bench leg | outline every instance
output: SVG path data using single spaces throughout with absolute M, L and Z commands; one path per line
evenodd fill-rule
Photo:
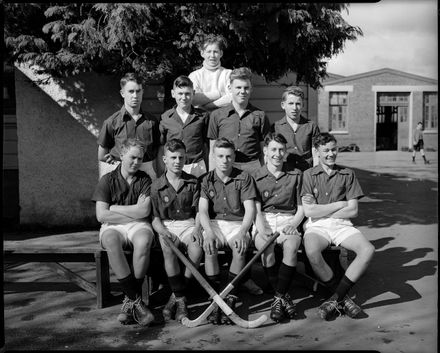
M 106 298 L 110 296 L 110 285 L 109 264 L 107 255 L 105 251 L 99 250 L 95 252 L 96 276 L 96 286 L 97 304 L 97 308 L 103 308 L 106 304 L 105 302 Z

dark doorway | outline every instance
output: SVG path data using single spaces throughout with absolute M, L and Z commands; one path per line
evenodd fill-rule
M 386 106 L 384 107 L 378 107 L 377 119 L 376 130 L 376 150 L 397 150 L 397 107 Z

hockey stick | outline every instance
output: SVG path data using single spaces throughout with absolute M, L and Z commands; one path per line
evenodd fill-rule
M 252 265 L 263 253 L 275 240 L 280 234 L 279 232 L 275 232 L 259 251 L 258 251 L 246 265 L 236 276 L 222 291 L 219 295 L 221 298 L 225 298 L 251 267 Z M 187 317 L 182 319 L 182 324 L 188 327 L 196 327 L 200 325 L 205 322 L 207 318 L 217 305 L 214 300 L 205 310 L 200 316 L 193 320 L 191 320 Z
M 232 310 L 212 287 L 207 281 L 200 273 L 194 265 L 191 260 L 187 259 L 171 240 L 165 236 L 161 236 L 165 242 L 172 250 L 177 256 L 192 273 L 194 276 L 213 299 L 214 301 L 227 316 L 237 325 L 244 328 L 254 328 L 258 327 L 267 320 L 267 316 L 264 314 L 257 319 L 252 321 L 248 321 L 241 318 Z

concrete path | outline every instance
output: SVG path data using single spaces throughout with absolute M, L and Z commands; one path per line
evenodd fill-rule
M 438 172 L 437 153 L 427 153 L 432 164 L 424 165 L 418 160 L 416 165 L 411 165 L 411 154 L 407 152 L 389 152 L 367 153 L 345 152 L 338 155 L 338 163 L 354 168 L 366 196 L 361 202 L 359 216 L 353 221 L 374 245 L 376 249 L 375 256 L 366 273 L 352 290 L 355 301 L 363 307 L 365 313 L 358 319 L 339 317 L 326 323 L 317 317 L 316 308 L 324 298 L 321 292 L 314 293 L 296 284 L 291 287 L 290 292 L 298 307 L 298 319 L 277 325 L 269 319 L 261 328 L 248 330 L 233 326 L 221 326 L 205 325 L 191 329 L 174 322 L 165 324 L 159 322 L 148 328 L 118 325 L 116 318 L 120 304 L 101 309 L 95 309 L 95 298 L 53 274 L 42 264 L 23 264 L 6 270 L 4 276 L 5 334 L 6 350 L 247 350 L 372 350 L 382 352 L 428 353 L 437 352 L 438 276 Z M 271 297 L 265 294 L 257 297 L 243 294 L 243 302 L 237 310 L 241 317 L 253 319 L 264 313 L 269 315 Z M 166 298 L 166 293 L 156 292 L 150 303 L 158 317 Z M 207 304 L 206 297 L 201 296 L 197 301 L 191 301 L 190 318 L 197 316 Z M 93 269 L 82 265 L 76 268 L 84 277 L 93 279 Z M 253 268 L 254 279 L 260 284 L 265 284 L 260 265 Z

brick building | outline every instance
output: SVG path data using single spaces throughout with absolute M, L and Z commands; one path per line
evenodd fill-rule
M 331 132 L 338 140 L 338 145 L 345 146 L 354 143 L 363 151 L 398 150 L 407 150 L 412 148 L 412 133 L 419 121 L 424 122 L 424 135 L 425 149 L 438 150 L 438 81 L 433 79 L 420 76 L 396 70 L 387 68 L 349 76 L 330 75 L 318 92 L 318 124 L 321 130 Z

